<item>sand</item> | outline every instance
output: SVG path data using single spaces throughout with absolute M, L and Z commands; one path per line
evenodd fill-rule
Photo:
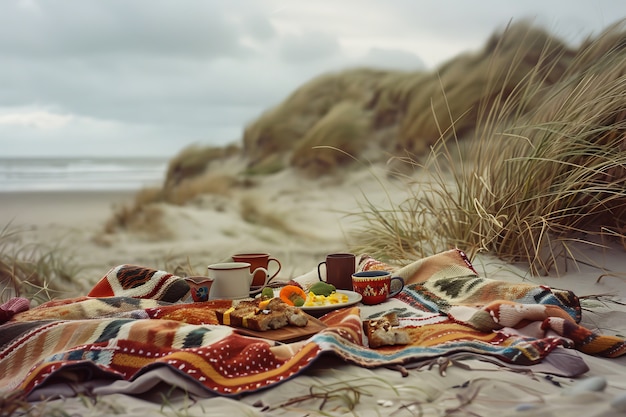
M 234 253 L 248 251 L 268 252 L 281 260 L 283 266 L 279 278 L 288 279 L 309 272 L 329 253 L 348 250 L 350 231 L 362 226 L 352 214 L 357 213 L 365 195 L 375 204 L 388 205 L 389 200 L 402 201 L 408 190 L 406 184 L 386 177 L 382 167 L 348 172 L 339 179 L 330 177 L 319 180 L 310 180 L 285 172 L 258 179 L 256 185 L 248 189 L 234 189 L 227 195 L 203 196 L 185 207 L 162 206 L 163 220 L 170 232 L 167 239 L 156 239 L 154 234 L 123 231 L 107 235 L 103 233 L 103 225 L 111 215 L 113 206 L 133 201 L 133 192 L 57 192 L 0 194 L 0 223 L 22 229 L 24 241 L 61 245 L 81 267 L 86 287 L 96 281 L 110 268 L 124 262 L 160 268 L 187 261 L 201 274 L 209 263 L 225 260 Z M 452 366 L 444 377 L 436 369 L 415 371 L 407 379 L 388 369 L 368 370 L 345 364 L 319 364 L 293 381 L 244 398 L 241 402 L 224 398 L 211 398 L 192 403 L 183 395 L 171 393 L 165 413 L 174 414 L 185 406 L 189 415 L 303 415 L 315 411 L 319 403 L 306 402 L 295 407 L 264 413 L 253 403 L 276 404 L 288 398 L 308 393 L 310 385 L 355 381 L 367 382 L 373 394 L 362 397 L 354 415 L 385 415 L 413 399 L 419 404 L 411 410 L 403 409 L 395 415 L 418 415 L 420 407 L 425 415 L 438 415 L 458 404 L 458 386 L 471 379 L 477 382 L 476 398 L 464 410 L 487 416 L 499 409 L 498 415 L 623 415 L 610 403 L 626 392 L 626 358 L 604 359 L 583 355 L 590 367 L 587 377 L 605 377 L 609 385 L 603 392 L 589 393 L 582 397 L 568 397 L 553 381 L 528 373 L 516 373 L 475 361 L 466 362 L 469 369 Z M 583 298 L 583 325 L 607 334 L 626 334 L 626 258 L 621 247 L 606 248 L 583 245 L 576 255 L 584 264 L 570 265 L 562 277 L 532 277 L 521 267 L 507 264 L 487 255 L 473 260 L 479 273 L 494 279 L 533 282 L 571 290 Z M 69 412 L 112 415 L 121 408 L 128 415 L 145 415 L 146 407 L 160 413 L 163 398 L 141 398 L 116 394 L 95 405 L 88 405 L 79 398 L 51 402 Z M 262 215 L 271 215 L 281 220 L 272 230 L 242 219 L 241 205 L 251 200 Z M 352 415 L 350 411 L 339 407 L 330 415 Z M 539 410 L 522 411 L 527 403 L 541 406 Z M 557 382 L 566 387 L 577 382 L 561 378 Z
M 33 227 L 91 227 L 95 224 L 99 224 L 110 215 L 113 206 L 131 201 L 135 191 L 56 191 L 28 192 L 0 192 L 0 200 L 2 208 L 0 215 L 0 223 L 5 224 L 11 222 L 16 225 L 25 225 Z
M 254 178 L 255 186 L 234 188 L 226 195 L 207 195 L 196 199 L 185 206 L 157 205 L 162 214 L 162 226 L 138 231 L 121 230 L 113 234 L 103 233 L 105 222 L 112 217 L 114 207 L 132 203 L 134 196 L 133 192 L 48 192 L 0 193 L 1 202 L 0 223 L 22 230 L 23 241 L 59 245 L 82 267 L 85 278 L 94 282 L 111 267 L 124 263 L 146 265 L 160 269 L 190 264 L 198 274 L 203 274 L 209 264 L 229 259 L 232 254 L 244 252 L 268 252 L 281 260 L 283 267 L 278 278 L 286 280 L 310 270 L 329 253 L 348 250 L 347 235 L 357 220 L 354 215 L 363 201 L 363 192 L 375 203 L 384 204 L 390 198 L 389 191 L 396 200 L 407 193 L 402 183 L 386 178 L 383 167 L 368 170 L 355 171 L 340 179 L 330 177 L 320 180 L 311 180 L 285 172 L 262 178 Z M 242 207 L 252 206 L 255 213 L 244 218 Z M 262 226 L 269 221 L 275 223 L 273 227 Z

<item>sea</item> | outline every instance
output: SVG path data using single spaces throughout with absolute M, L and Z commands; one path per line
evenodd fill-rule
M 102 191 L 139 190 L 143 188 L 162 185 L 166 172 L 169 158 L 149 157 L 145 158 L 103 157 L 20 157 L 13 158 L 1 157 L 0 162 L 0 192 L 32 192 L 55 191 Z

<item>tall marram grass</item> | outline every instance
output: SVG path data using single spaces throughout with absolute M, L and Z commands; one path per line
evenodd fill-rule
M 408 259 L 426 256 L 451 247 L 461 247 L 472 255 L 488 251 L 508 261 L 528 263 L 532 274 L 562 273 L 563 260 L 574 258 L 571 248 L 574 242 L 597 244 L 593 236 L 617 236 L 623 239 L 626 227 L 626 50 L 623 46 L 626 37 L 616 26 L 580 49 L 565 71 L 559 68 L 560 77 L 546 86 L 546 79 L 553 76 L 547 57 L 555 52 L 547 43 L 537 64 L 512 91 L 501 91 L 495 98 L 499 106 L 483 106 L 479 109 L 475 137 L 466 142 L 442 132 L 440 140 L 432 147 L 425 163 L 419 164 L 409 157 L 405 162 L 423 170 L 424 181 L 417 182 L 410 198 L 395 207 L 382 209 L 366 202 L 360 214 L 366 227 L 355 235 L 359 250 L 387 259 Z M 503 74 L 502 65 L 495 67 L 490 79 L 502 79 L 516 73 L 520 62 L 518 57 Z M 456 115 L 450 112 L 449 119 L 453 122 Z
M 15 296 L 21 296 L 29 299 L 32 303 L 37 304 L 56 298 L 60 298 L 82 293 L 77 277 L 79 276 L 80 268 L 70 255 L 64 251 L 61 246 L 47 246 L 42 244 L 26 243 L 22 240 L 24 230 L 13 227 L 9 224 L 0 229 L 0 302 L 4 302 Z

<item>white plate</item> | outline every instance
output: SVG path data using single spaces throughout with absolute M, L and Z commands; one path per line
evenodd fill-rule
M 361 301 L 363 297 L 359 293 L 351 291 L 345 290 L 338 290 L 335 292 L 348 296 L 348 301 L 343 303 L 332 304 L 320 306 L 301 306 L 300 308 L 304 311 L 308 313 L 316 312 L 315 313 L 325 312 L 354 305 Z

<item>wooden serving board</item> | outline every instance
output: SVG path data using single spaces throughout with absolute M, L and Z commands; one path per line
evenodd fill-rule
M 317 333 L 327 327 L 325 323 L 318 319 L 307 314 L 306 313 L 308 320 L 307 326 L 301 327 L 293 326 L 289 325 L 279 329 L 263 331 L 257 331 L 245 328 L 237 327 L 232 327 L 239 333 L 245 335 L 268 339 L 280 342 L 287 343 L 299 341 L 307 338 Z

